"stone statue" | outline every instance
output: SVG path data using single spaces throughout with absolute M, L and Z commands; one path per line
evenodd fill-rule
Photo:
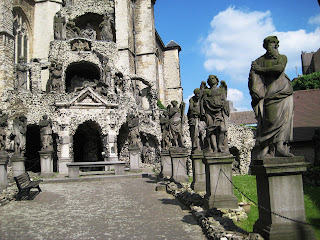
M 99 27 L 102 29 L 100 35 L 101 33 L 101 40 L 108 41 L 113 41 L 113 31 L 112 33 L 113 24 L 114 24 L 112 20 L 105 14 L 103 18 L 103 20 L 100 24 Z
M 168 111 L 162 111 L 162 114 L 160 116 L 160 122 L 162 135 L 161 148 L 163 149 L 167 149 L 171 146 L 170 142 L 169 133 L 169 120 Z
M 127 118 L 127 120 L 129 131 L 129 143 L 130 147 L 138 147 L 139 145 L 138 141 L 139 141 L 140 136 L 139 131 L 139 118 L 133 115 L 129 115 Z
M 95 40 L 96 40 L 96 32 L 93 28 L 90 23 L 87 23 L 86 29 L 82 30 L 81 31 L 81 36 L 88 39 Z
M 26 138 L 27 124 L 27 120 L 25 116 L 21 116 L 19 117 L 14 119 L 13 124 L 13 128 L 14 146 L 14 150 L 16 154 L 23 156 L 25 152 L 26 148 Z
M 69 19 L 69 20 L 66 26 L 66 34 L 68 39 L 78 37 L 80 36 L 81 32 L 80 28 L 76 26 L 76 25 L 74 21 Z
M 3 151 L 5 151 L 6 145 L 6 130 L 5 130 L 8 125 L 7 120 L 8 122 L 8 115 L 2 112 L 2 110 L 0 110 L 0 152 Z
M 16 66 L 16 70 L 17 82 L 15 88 L 15 89 L 19 91 L 23 89 L 26 90 L 27 88 L 28 76 L 28 72 L 30 69 L 30 67 L 24 62 L 24 58 L 21 56 L 20 55 L 18 63 Z
M 50 85 L 47 87 L 48 91 L 56 92 L 57 93 L 61 93 L 63 89 L 62 76 L 62 64 L 53 62 L 49 68 L 50 76 Z
M 316 129 L 315 128 L 314 134 L 312 138 L 313 145 L 314 151 L 314 166 L 320 166 L 320 128 Z
M 174 101 L 171 101 L 171 107 L 168 108 L 169 124 L 169 133 L 171 138 L 170 140 L 173 147 L 184 147 L 183 139 L 182 134 L 182 122 L 184 111 L 184 105 L 183 101 L 182 103 L 178 108 L 178 103 L 176 100 L 172 100 Z
M 202 116 L 206 122 L 206 135 L 205 144 L 206 146 L 204 150 L 204 154 L 213 154 L 224 153 L 229 154 L 227 139 L 227 125 L 229 113 L 229 107 L 227 99 L 227 86 L 225 82 L 221 81 L 219 88 L 217 86 L 220 80 L 214 75 L 210 75 L 207 81 L 209 88 L 206 87 L 201 84 L 201 89 L 202 95 L 200 101 L 200 111 Z
M 145 147 L 144 145 L 142 151 L 143 163 L 151 164 L 153 162 L 152 160 L 154 151 L 152 147 L 150 146 L 148 142 L 146 142 Z
M 291 157 L 294 155 L 289 152 L 289 142 L 292 137 L 293 103 L 293 89 L 289 78 L 284 72 L 287 62 L 287 56 L 279 54 L 278 49 L 279 45 L 279 41 L 276 36 L 270 36 L 264 39 L 263 47 L 268 51 L 264 55 L 253 61 L 250 72 L 248 85 L 252 99 L 252 106 L 258 121 L 257 138 L 262 150 L 258 155 L 258 159 L 262 159 L 266 157 L 282 156 L 287 157 Z
M 200 116 L 201 118 L 200 109 L 200 90 L 201 89 L 197 88 L 194 91 L 194 95 L 189 101 L 189 107 L 188 112 L 187 114 L 189 127 L 190 135 L 192 143 L 192 152 L 201 151 L 201 150 L 203 146 L 203 141 L 201 127 L 201 123 Z
M 42 147 L 41 150 L 44 151 L 53 151 L 53 147 L 52 128 L 52 122 L 48 117 L 47 115 L 44 115 L 42 121 L 41 119 L 39 123 L 40 131 L 40 135 Z
M 142 104 L 142 93 L 140 89 L 140 86 L 137 84 L 135 84 L 134 89 L 134 95 L 136 102 L 137 106 L 140 106 L 141 108 Z
M 60 12 L 57 12 L 54 18 L 54 39 L 59 40 L 65 40 L 66 38 L 66 18 L 62 16 Z

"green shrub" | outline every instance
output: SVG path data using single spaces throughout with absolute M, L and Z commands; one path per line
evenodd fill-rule
M 311 74 L 301 76 L 296 80 L 292 82 L 293 90 L 295 91 L 299 90 L 318 89 L 320 88 L 320 72 L 316 72 Z

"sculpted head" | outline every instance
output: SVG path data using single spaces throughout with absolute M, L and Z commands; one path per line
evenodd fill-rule
M 175 107 L 179 104 L 178 103 L 176 100 L 172 100 L 174 101 L 171 101 L 172 106 Z
M 267 53 L 273 56 L 277 56 L 278 54 L 279 41 L 277 37 L 278 36 L 269 36 L 265 38 L 263 43 L 263 47 L 267 50 Z
M 213 75 L 209 75 L 207 82 L 210 87 L 211 87 L 218 84 L 219 82 L 219 78 L 218 80 L 217 76 Z
M 196 99 L 199 99 L 200 97 L 200 88 L 196 88 L 195 90 L 194 88 L 194 95 Z

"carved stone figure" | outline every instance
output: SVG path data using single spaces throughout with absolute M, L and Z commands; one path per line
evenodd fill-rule
M 28 89 L 27 88 L 28 76 L 28 72 L 30 69 L 30 67 L 24 62 L 24 58 L 21 56 L 20 55 L 18 64 L 16 66 L 17 82 L 15 88 L 15 89 L 19 91 L 23 89 L 24 90 Z
M 102 28 L 101 33 L 101 40 L 108 41 L 113 41 L 113 31 L 112 33 L 113 24 L 114 24 L 112 20 L 105 14 L 103 18 L 103 20 L 100 24 L 99 27 Z
M 189 127 L 190 135 L 192 143 L 192 150 L 193 152 L 197 151 L 201 151 L 201 149 L 203 146 L 203 140 L 201 128 L 202 123 L 201 125 L 200 115 L 201 117 L 200 108 L 200 90 L 201 89 L 197 88 L 194 91 L 194 95 L 189 101 L 189 107 L 188 112 L 187 114 Z
M 86 29 L 82 30 L 81 31 L 81 36 L 88 39 L 95 40 L 96 40 L 96 32 L 92 27 L 90 23 L 87 23 Z
M 2 110 L 0 110 L 0 151 L 5 151 L 6 141 L 6 130 L 5 130 L 8 125 L 7 120 L 8 122 L 8 115 L 2 112 Z
M 80 39 L 76 40 L 76 41 L 72 43 L 71 48 L 72 51 L 89 51 L 91 50 L 89 42 L 83 39 Z
M 320 128 L 314 131 L 314 134 L 312 138 L 313 145 L 314 151 L 314 166 L 320 166 Z
M 173 105 L 168 109 L 169 123 L 169 133 L 171 138 L 171 142 L 172 146 L 177 147 L 184 147 L 183 139 L 182 134 L 182 118 L 184 113 L 183 109 L 184 107 L 184 103 L 182 103 L 178 108 L 178 102 L 174 100 L 175 101 L 171 101 L 171 105 Z
M 148 164 L 152 163 L 153 156 L 154 152 L 154 149 L 150 146 L 148 142 L 146 142 L 145 147 L 144 145 L 142 151 L 143 163 L 147 163 Z
M 115 89 L 115 93 L 119 94 L 124 90 L 123 81 L 123 75 L 120 73 L 116 73 L 115 76 L 114 83 Z
M 54 18 L 54 39 L 59 40 L 65 40 L 66 38 L 66 19 L 63 15 L 62 17 L 60 12 L 57 12 Z
M 63 88 L 62 77 L 62 64 L 57 63 L 53 62 L 49 68 L 50 76 L 50 82 L 49 91 L 52 91 L 58 93 L 62 92 Z
M 47 115 L 44 115 L 42 121 L 41 119 L 39 123 L 40 131 L 40 135 L 42 146 L 41 150 L 44 151 L 53 151 L 53 147 L 52 128 L 52 122 L 48 117 Z
M 19 117 L 14 119 L 13 124 L 13 128 L 14 146 L 14 150 L 16 154 L 23 156 L 25 152 L 26 148 L 26 138 L 27 124 L 27 120 L 25 116 L 21 116 Z
M 80 28 L 76 26 L 75 22 L 73 20 L 69 20 L 66 26 L 66 34 L 68 39 L 73 38 L 79 37 L 81 33 L 81 32 Z
M 264 55 L 252 62 L 249 78 L 249 88 L 252 99 L 252 106 L 258 121 L 257 138 L 262 150 L 258 155 L 258 159 L 262 159 L 266 157 L 281 156 L 290 157 L 294 155 L 289 152 L 289 142 L 292 137 L 293 103 L 293 89 L 289 78 L 284 72 L 287 62 L 287 56 L 279 54 L 278 49 L 279 45 L 279 41 L 276 36 L 270 36 L 264 39 L 263 47 L 268 51 Z
M 206 120 L 206 136 L 205 143 L 206 147 L 203 151 L 207 154 L 229 153 L 227 141 L 227 125 L 229 113 L 229 110 L 227 98 L 227 86 L 225 82 L 221 81 L 219 88 L 217 86 L 220 80 L 214 75 L 209 75 L 207 82 L 210 88 L 205 88 L 202 83 L 202 94 L 200 104 L 200 109 L 202 117 Z
M 162 111 L 162 114 L 160 116 L 160 122 L 162 135 L 161 148 L 163 149 L 167 149 L 171 146 L 170 142 L 169 133 L 169 120 L 168 111 Z
M 130 147 L 138 147 L 139 145 L 138 141 L 139 141 L 140 134 L 139 133 L 139 118 L 133 115 L 129 115 L 127 119 L 128 126 L 129 130 L 129 143 Z
M 137 83 L 134 88 L 134 95 L 136 102 L 137 106 L 142 106 L 142 93 L 140 89 L 140 87 Z

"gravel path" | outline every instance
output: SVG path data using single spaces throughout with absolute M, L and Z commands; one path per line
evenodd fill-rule
M 59 240 L 80 239 L 146 239 L 150 240 L 157 239 L 170 239 L 199 240 L 206 239 L 201 230 L 187 209 L 169 194 L 155 191 L 155 183 L 147 178 L 109 178 L 100 181 L 84 182 L 52 183 L 41 184 L 42 191 L 33 201 L 14 201 L 0 208 L 0 240 L 13 240 L 17 239 L 30 240 L 42 239 L 44 240 L 55 239 Z

